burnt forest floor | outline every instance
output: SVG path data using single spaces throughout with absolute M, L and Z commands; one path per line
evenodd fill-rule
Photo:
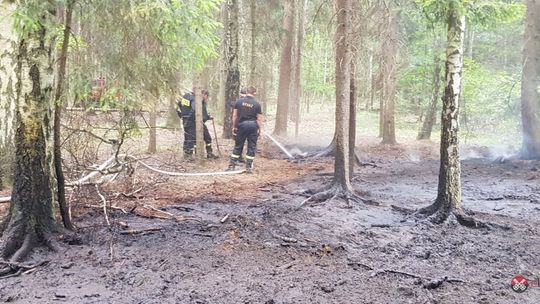
M 191 178 L 160 175 L 139 167 L 128 177 L 120 178 L 102 188 L 107 203 L 115 207 L 107 212 L 112 226 L 107 227 L 95 187 L 80 188 L 69 193 L 80 241 L 62 245 L 61 251 L 51 252 L 43 248 L 36 249 L 27 262 L 50 261 L 31 273 L 0 280 L 0 301 L 14 303 L 363 303 L 538 303 L 540 288 L 531 288 L 523 293 L 516 293 L 509 288 L 512 277 L 520 273 L 532 278 L 540 275 L 540 162 L 512 160 L 496 163 L 487 155 L 462 161 L 463 205 L 480 220 L 510 227 L 511 229 L 472 229 L 453 224 L 437 226 L 407 218 L 390 205 L 414 209 L 430 204 L 436 196 L 438 167 L 437 146 L 430 143 L 419 143 L 409 146 L 386 147 L 368 143 L 359 148 L 362 160 L 366 165 L 356 168 L 353 185 L 368 199 L 381 203 L 377 206 L 359 204 L 350 207 L 340 200 L 297 208 L 306 197 L 301 190 L 319 188 L 331 182 L 333 166 L 332 158 L 296 160 L 278 159 L 279 152 L 262 144 L 263 151 L 256 161 L 256 174 Z M 182 162 L 177 151 L 163 151 L 146 161 L 165 170 L 197 170 L 194 164 L 181 167 L 164 165 Z M 205 171 L 220 170 L 227 166 L 226 157 L 204 164 Z

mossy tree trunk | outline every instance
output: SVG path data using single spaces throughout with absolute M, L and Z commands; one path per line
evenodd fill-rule
M 51 54 L 52 50 L 46 40 L 45 16 L 38 20 L 39 27 L 37 31 L 28 33 L 20 40 L 17 60 L 16 115 L 15 150 L 16 158 L 12 202 L 8 217 L 9 221 L 0 239 L 0 253 L 3 258 L 8 258 L 13 261 L 22 260 L 36 242 L 48 241 L 51 233 L 55 232 L 59 228 L 54 216 L 52 199 L 50 164 L 51 158 L 47 157 L 47 148 L 48 128 L 53 79 Z
M 226 140 L 232 138 L 232 116 L 234 103 L 239 96 L 240 86 L 240 81 L 239 60 L 238 56 L 239 52 L 239 7 L 238 0 L 228 0 L 227 3 L 228 21 L 226 38 L 228 39 L 226 44 L 227 48 L 227 61 L 226 65 L 227 69 L 227 73 L 225 83 L 225 108 L 224 115 L 223 136 Z

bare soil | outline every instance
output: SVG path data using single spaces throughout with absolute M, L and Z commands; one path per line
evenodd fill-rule
M 438 167 L 437 146 L 427 142 L 404 144 L 394 147 L 380 146 L 374 140 L 365 140 L 359 149 L 364 166 L 356 168 L 353 185 L 367 198 L 379 202 L 380 206 L 362 205 L 348 206 L 339 200 L 297 208 L 306 197 L 301 191 L 320 188 L 332 181 L 333 159 L 286 160 L 269 142 L 263 142 L 254 175 L 187 178 L 161 175 L 136 165 L 133 175 L 120 177 L 101 188 L 108 203 L 118 208 L 107 211 L 111 226 L 105 223 L 101 200 L 94 187 L 78 188 L 70 194 L 75 222 L 81 239 L 64 244 L 59 252 L 51 252 L 43 248 L 36 249 L 27 262 L 50 261 L 31 273 L 0 280 L 0 301 L 14 303 L 364 303 L 538 303 L 540 288 L 531 288 L 523 293 L 516 293 L 509 287 L 513 276 L 522 273 L 531 278 L 540 275 L 540 162 L 512 160 L 494 161 L 480 148 L 474 150 L 479 157 L 462 161 L 463 204 L 477 219 L 510 227 L 510 229 L 470 229 L 451 223 L 439 226 L 417 221 L 394 209 L 392 205 L 413 209 L 430 204 L 436 196 Z M 226 157 L 200 165 L 183 162 L 177 147 L 161 151 L 145 161 L 166 171 L 219 171 L 227 167 Z M 299 147 L 303 152 L 317 147 Z M 132 232 L 145 229 L 154 230 L 141 233 Z M 223 153 L 230 151 L 229 147 L 223 147 Z

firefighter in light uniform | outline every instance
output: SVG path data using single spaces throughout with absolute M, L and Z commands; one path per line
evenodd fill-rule
M 184 137 L 183 148 L 186 158 L 192 158 L 196 143 L 195 107 L 195 97 L 192 93 L 188 92 L 182 98 L 179 103 L 180 112 L 179 115 L 182 118 L 184 131 Z M 219 158 L 213 153 L 212 144 L 212 139 L 208 129 L 204 123 L 203 125 L 203 135 L 207 154 L 207 158 Z M 214 118 L 207 113 L 207 105 L 209 94 L 207 90 L 202 90 L 202 94 L 203 100 L 202 104 L 203 116 L 203 123 Z
M 231 155 L 229 166 L 228 170 L 234 170 L 240 158 L 244 144 L 247 139 L 246 168 L 246 173 L 252 173 L 254 157 L 255 156 L 257 140 L 262 131 L 263 119 L 262 111 L 260 103 L 255 98 L 256 92 L 256 88 L 251 86 L 246 89 L 246 95 L 235 102 L 233 113 L 233 135 L 235 135 L 235 146 Z

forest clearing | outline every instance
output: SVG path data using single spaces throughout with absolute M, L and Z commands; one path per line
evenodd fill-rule
M 255 174 L 212 177 L 176 177 L 156 173 L 138 165 L 132 176 L 120 176 L 100 188 L 106 199 L 109 226 L 104 218 L 103 203 L 93 185 L 81 186 L 75 193 L 68 191 L 78 238 L 67 242 L 63 249 L 55 253 L 39 249 L 26 264 L 49 261 L 31 273 L 0 281 L 1 300 L 10 303 L 273 303 L 397 303 L 435 303 L 535 303 L 540 295 L 538 287 L 519 294 L 510 289 L 511 278 L 520 272 L 535 276 L 539 267 L 540 164 L 536 161 L 501 160 L 499 152 L 476 146 L 462 151 L 470 158 L 463 160 L 463 205 L 482 219 L 511 229 L 476 230 L 453 224 L 440 226 L 418 221 L 391 206 L 414 209 L 430 204 L 437 192 L 438 144 L 410 139 L 397 146 L 380 146 L 376 137 L 361 137 L 359 149 L 363 164 L 353 178 L 353 187 L 378 205 L 349 205 L 338 201 L 299 207 L 306 197 L 303 191 L 318 188 L 332 180 L 332 158 L 296 159 L 291 161 L 268 138 L 261 143 Z M 181 162 L 178 130 L 158 130 L 161 150 L 144 161 L 150 165 L 173 172 L 211 172 L 227 167 L 226 159 L 207 161 L 202 168 L 194 163 L 185 164 Z M 286 144 L 288 149 L 319 150 L 326 146 Z M 135 141 L 127 145 L 135 152 L 140 145 Z M 229 142 L 221 149 L 227 151 L 230 146 Z
M 100 0 L 0 0 L 0 303 L 307 303 L 509 303 L 538 303 L 540 291 L 540 0 L 311 0 L 142 0 L 122 1 Z

